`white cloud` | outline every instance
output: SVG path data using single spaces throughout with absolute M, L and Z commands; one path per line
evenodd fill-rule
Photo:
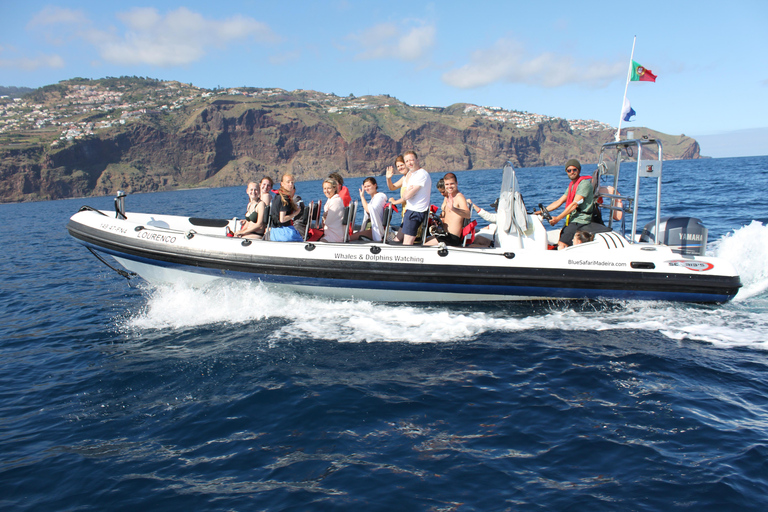
M 259 42 L 276 42 L 278 38 L 267 25 L 252 18 L 238 15 L 222 21 L 206 19 L 201 15 L 183 7 L 170 12 L 163 16 L 155 8 L 138 8 L 118 15 L 119 19 L 125 24 L 127 31 L 122 35 L 104 31 L 92 31 L 88 38 L 100 48 L 101 57 L 109 62 L 121 64 L 147 64 L 164 67 L 190 64 L 200 59 L 212 49 L 222 49 L 228 44 L 238 40 L 254 39 Z
M 83 11 L 76 10 L 51 6 L 47 6 L 33 17 L 27 25 L 27 29 L 41 27 L 46 27 L 52 25 L 73 25 L 86 24 L 91 23 Z
M 413 61 L 421 59 L 435 45 L 436 29 L 434 25 L 421 23 L 413 27 L 399 26 L 393 23 L 382 23 L 347 37 L 357 43 L 359 48 L 356 58 L 361 60 L 382 59 L 392 58 L 409 61 Z
M 33 71 L 40 68 L 60 68 L 64 67 L 64 60 L 58 55 L 41 55 L 34 58 L 23 57 L 8 59 L 0 58 L 0 68 L 5 68 L 20 69 L 26 71 Z
M 575 84 L 596 88 L 605 87 L 613 80 L 620 79 L 626 75 L 626 63 L 616 62 L 594 62 L 583 64 L 575 63 L 573 57 L 546 52 L 536 55 L 528 55 L 523 46 L 518 42 L 508 39 L 500 39 L 490 48 L 478 50 L 473 53 L 468 64 L 442 74 L 442 80 L 449 85 L 465 89 L 480 87 L 496 82 L 511 82 L 546 87 L 556 87 Z
M 117 18 L 123 25 L 122 30 L 114 27 L 96 27 L 82 12 L 48 6 L 34 17 L 27 26 L 31 29 L 44 28 L 55 24 L 72 27 L 73 35 L 93 45 L 103 60 L 111 63 L 127 65 L 147 64 L 160 67 L 186 65 L 201 59 L 212 50 L 220 50 L 235 42 L 255 41 L 261 43 L 271 43 L 279 41 L 279 37 L 265 24 L 250 17 L 238 15 L 222 20 L 207 19 L 200 14 L 183 7 L 163 14 L 154 8 L 137 8 L 117 14 Z

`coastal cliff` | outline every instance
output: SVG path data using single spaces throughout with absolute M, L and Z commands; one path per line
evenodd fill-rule
M 249 89 L 212 92 L 176 82 L 141 82 L 117 79 L 94 81 L 80 79 L 37 92 L 20 102 L 41 113 L 59 108 L 73 112 L 62 122 L 0 133 L 0 201 L 7 202 L 114 194 L 118 190 L 141 192 L 190 187 L 239 185 L 261 176 L 291 171 L 298 180 L 317 179 L 337 170 L 345 176 L 380 175 L 403 150 L 414 149 L 429 172 L 498 168 L 508 160 L 518 167 L 557 165 L 574 156 L 585 162 L 596 162 L 601 144 L 613 138 L 616 129 L 593 121 L 575 121 L 465 104 L 442 107 L 410 106 L 388 96 L 342 97 L 313 91 L 284 91 L 277 89 Z M 666 159 L 699 158 L 699 145 L 687 136 L 669 136 L 648 129 L 633 127 L 636 136 L 646 135 L 663 139 Z M 84 107 L 78 101 L 86 90 L 88 101 L 102 97 Z

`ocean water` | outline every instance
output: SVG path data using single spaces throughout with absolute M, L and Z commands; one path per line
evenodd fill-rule
M 617 511 L 766 510 L 768 497 L 768 213 L 763 196 L 768 187 L 768 157 L 665 162 L 663 214 L 698 216 L 709 229 L 709 251 L 734 262 L 745 285 L 733 302 L 718 306 L 645 302 L 563 302 L 481 305 L 416 305 L 327 300 L 264 288 L 258 283 L 218 284 L 201 290 L 180 286 L 155 288 L 116 276 L 66 233 L 65 222 L 82 204 L 111 209 L 112 197 L 1 205 L 0 312 L 0 510 L 262 510 L 406 510 L 429 511 L 563 510 Z M 127 210 L 229 218 L 242 212 L 246 202 L 244 187 L 130 195 Z M 559 197 L 568 181 L 561 167 L 519 170 L 519 178 L 529 209 Z M 458 173 L 460 190 L 485 206 L 498 196 L 500 170 Z M 322 198 L 319 181 L 297 184 L 304 200 Z M 354 198 L 362 179 L 348 180 Z

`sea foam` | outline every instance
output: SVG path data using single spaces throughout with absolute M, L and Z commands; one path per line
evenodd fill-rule
M 743 286 L 733 302 L 718 306 L 638 301 L 599 303 L 553 301 L 534 308 L 511 303 L 483 309 L 478 306 L 381 304 L 358 300 L 336 300 L 276 290 L 257 282 L 222 281 L 204 288 L 193 288 L 180 284 L 172 286 L 146 287 L 146 303 L 139 311 L 129 314 L 122 326 L 131 330 L 187 329 L 219 323 L 246 324 L 270 319 L 278 321 L 270 337 L 274 343 L 287 338 L 303 339 L 307 337 L 339 342 L 386 342 L 431 343 L 470 341 L 487 332 L 515 332 L 540 330 L 593 331 L 628 329 L 657 332 L 671 339 L 704 341 L 723 347 L 746 346 L 768 350 L 768 315 L 764 314 L 768 281 L 768 227 L 754 221 L 710 244 L 708 253 L 731 262 L 740 274 Z
M 729 261 L 739 273 L 743 286 L 734 300 L 741 301 L 763 294 L 768 288 L 768 238 L 768 227 L 757 221 L 753 221 L 749 224 L 729 233 L 711 245 L 711 254 Z
M 745 346 L 768 350 L 768 315 L 761 313 L 765 308 L 750 306 L 753 301 L 764 301 L 758 298 L 717 306 L 708 306 L 639 301 L 613 303 L 559 302 L 545 303 L 535 307 L 512 304 L 497 305 L 488 311 L 479 311 L 478 306 L 381 304 L 357 300 L 333 300 L 287 292 L 274 291 L 259 283 L 222 282 L 208 288 L 198 289 L 181 286 L 160 287 L 148 290 L 146 306 L 122 322 L 129 330 L 186 329 L 215 324 L 246 324 L 270 320 L 274 325 L 269 341 L 277 344 L 286 339 L 322 339 L 335 342 L 382 342 L 435 343 L 471 341 L 486 333 L 556 330 L 585 332 L 628 329 L 657 332 L 671 339 L 704 341 L 723 347 Z

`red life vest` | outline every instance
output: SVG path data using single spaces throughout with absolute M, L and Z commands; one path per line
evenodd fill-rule
M 345 207 L 349 206 L 351 202 L 351 198 L 350 193 L 347 187 L 346 186 L 342 186 L 338 191 L 338 193 Z
M 566 202 L 565 203 L 565 208 L 572 203 L 574 199 L 576 194 L 576 190 L 581 182 L 585 180 L 591 180 L 591 176 L 581 176 L 575 181 L 571 181 L 568 187 L 567 194 Z

